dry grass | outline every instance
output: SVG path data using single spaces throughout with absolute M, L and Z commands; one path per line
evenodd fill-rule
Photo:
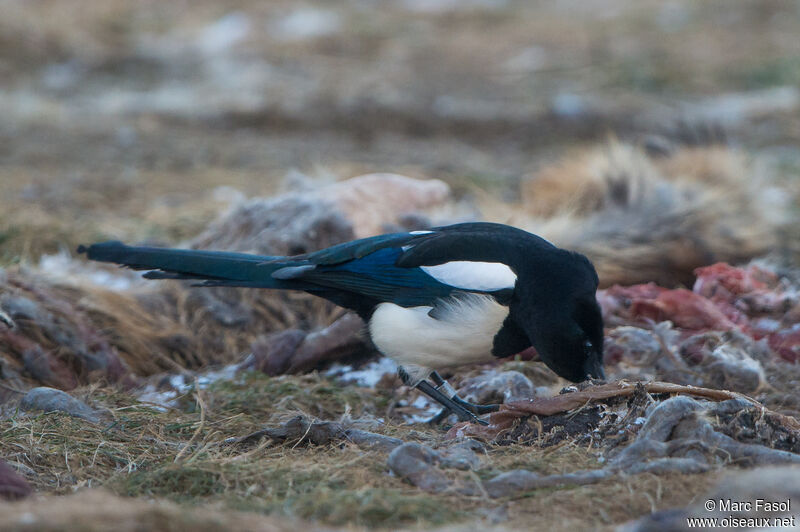
M 180 242 L 201 233 L 227 206 L 229 194 L 214 192 L 228 186 L 246 195 L 268 195 L 276 190 L 277 184 L 249 172 L 217 169 L 192 170 L 191 179 L 186 179 L 183 172 L 146 172 L 134 171 L 135 175 L 115 175 L 120 169 L 90 169 L 80 176 L 64 175 L 64 168 L 49 165 L 45 169 L 17 168 L 0 168 L 0 182 L 3 192 L 0 196 L 0 266 L 37 261 L 43 255 L 66 251 L 71 253 L 81 244 L 112 239 L 169 243 Z
M 235 289 L 198 290 L 179 283 L 162 283 L 133 290 L 118 292 L 83 283 L 65 285 L 31 270 L 11 268 L 5 275 L 0 287 L 0 296 L 5 301 L 23 301 L 25 308 L 17 318 L 17 329 L 0 329 L 0 345 L 13 372 L 6 376 L 11 378 L 25 368 L 34 379 L 63 389 L 100 378 L 108 382 L 126 381 L 130 372 L 140 376 L 166 371 L 178 371 L 240 361 L 255 339 L 269 332 L 293 328 L 312 329 L 329 324 L 344 311 L 320 299 L 304 294 Z M 32 349 L 41 349 L 63 369 L 60 376 L 48 378 L 41 372 L 32 372 L 26 360 Z
M 540 490 L 509 500 L 492 500 L 447 492 L 431 497 L 389 474 L 384 452 L 364 451 L 349 442 L 318 446 L 292 441 L 279 444 L 266 440 L 251 445 L 223 445 L 226 438 L 245 435 L 299 412 L 323 419 L 337 419 L 344 415 L 362 418 L 381 414 L 392 393 L 340 386 L 315 376 L 269 378 L 249 373 L 241 383 L 219 383 L 207 389 L 191 391 L 178 401 L 179 408 L 163 412 L 135 401 L 131 396 L 106 388 L 76 390 L 76 394 L 104 411 L 104 421 L 97 425 L 59 414 L 23 415 L 15 412 L 0 421 L 0 456 L 19 469 L 39 493 L 65 495 L 97 487 L 120 496 L 176 502 L 180 507 L 212 508 L 216 519 L 241 511 L 289 519 L 309 519 L 323 524 L 395 529 L 400 526 L 427 529 L 435 525 L 483 520 L 488 526 L 496 517 L 512 528 L 529 526 L 529 521 L 559 530 L 577 526 L 601 527 L 619 523 L 658 508 L 684 504 L 707 487 L 716 475 L 652 477 L 648 475 L 593 486 Z M 600 467 L 594 450 L 565 441 L 554 447 L 516 445 L 490 447 L 475 473 L 452 471 L 447 473 L 466 482 L 490 477 L 517 467 L 546 475 Z M 390 422 L 368 426 L 373 432 L 439 446 L 445 433 L 427 426 L 398 426 Z M 87 511 L 100 524 L 110 518 Z M 75 502 L 93 500 L 89 494 Z
M 226 508 L 309 518 L 332 524 L 345 523 L 380 524 L 413 522 L 418 514 L 428 515 L 427 522 L 435 524 L 453 520 L 455 514 L 385 474 L 385 455 L 364 452 L 352 445 L 313 447 L 293 441 L 281 446 L 265 442 L 250 448 L 223 444 L 225 439 L 250 433 L 293 412 L 303 412 L 310 416 L 339 417 L 347 412 L 360 416 L 373 411 L 387 400 L 359 388 L 343 388 L 313 376 L 272 379 L 251 374 L 240 384 L 225 383 L 181 398 L 179 410 L 161 411 L 135 401 L 132 397 L 109 389 L 87 389 L 77 394 L 105 411 L 106 420 L 95 426 L 65 415 L 47 414 L 28 416 L 15 413 L 2 422 L 1 455 L 21 470 L 39 493 L 70 494 L 76 489 L 102 487 L 124 496 L 163 498 L 190 505 L 218 504 Z M 390 426 L 381 431 L 395 433 L 408 431 Z
M 289 2 L 194 2 L 188 11 L 183 3 L 50 0 L 7 4 L 0 25 L 0 104 L 4 118 L 0 133 L 0 268 L 0 293 L 27 297 L 52 316 L 69 340 L 104 339 L 106 348 L 140 376 L 238 360 L 257 336 L 268 331 L 330 323 L 337 310 L 303 295 L 265 296 L 252 291 L 210 292 L 217 302 L 240 303 L 253 311 L 245 325 L 221 325 L 208 300 L 174 283 L 119 293 L 57 282 L 30 269 L 43 255 L 105 239 L 175 245 L 200 234 L 228 203 L 213 196 L 215 187 L 232 186 L 248 197 L 271 195 L 288 170 L 342 177 L 379 170 L 446 179 L 467 203 L 480 188 L 502 198 L 496 219 L 508 219 L 510 202 L 519 202 L 518 180 L 557 160 L 572 161 L 553 173 L 556 184 L 584 174 L 587 141 L 603 140 L 610 129 L 627 138 L 638 132 L 637 119 L 655 108 L 658 127 L 676 118 L 670 106 L 677 100 L 800 82 L 796 50 L 798 21 L 792 1 L 603 2 L 588 10 L 582 2 L 523 3 L 422 13 L 394 5 L 304 3 L 339 15 L 341 31 L 318 38 L 281 41 L 271 25 L 298 6 Z M 387 473 L 386 456 L 347 445 L 314 446 L 265 442 L 249 447 L 220 446 L 224 438 L 246 434 L 298 412 L 322 419 L 377 417 L 389 420 L 369 430 L 435 446 L 443 433 L 424 426 L 400 426 L 389 416 L 396 400 L 414 398 L 406 391 L 348 389 L 315 375 L 272 379 L 259 375 L 190 392 L 166 413 L 137 402 L 133 396 L 105 384 L 111 377 L 91 374 L 79 345 L 24 319 L 12 333 L 31 338 L 81 378 L 73 393 L 106 412 L 99 426 L 57 414 L 25 416 L 8 409 L 0 422 L 0 457 L 17 466 L 40 495 L 17 505 L 0 504 L 0 528 L 11 530 L 151 530 L 308 529 L 307 518 L 325 526 L 429 529 L 441 523 L 483 528 L 575 530 L 604 529 L 654 510 L 687 504 L 715 480 L 716 474 L 636 477 L 589 486 L 534 491 L 519 499 L 491 501 L 452 494 L 427 495 Z M 234 61 L 237 81 L 263 62 L 269 65 L 269 81 L 256 92 L 278 99 L 250 114 L 202 91 L 212 85 L 225 95 L 238 94 L 203 67 L 207 58 L 193 47 L 205 29 L 233 10 L 247 14 L 254 29 L 244 41 L 210 59 Z M 550 474 L 598 467 L 595 451 L 567 443 L 553 448 L 514 445 L 491 448 L 474 474 L 483 479 L 516 466 Z M 749 176 L 728 152 L 687 151 L 651 164 L 662 177 L 693 175 L 712 182 L 722 173 Z M 189 113 L 108 112 L 109 94 L 131 90 L 153 95 L 175 78 L 187 87 Z M 737 132 L 748 150 L 775 144 L 796 145 L 800 133 L 796 112 L 741 125 Z M 7 407 L 19 395 L 9 389 L 34 383 L 22 360 L 26 346 L 0 326 L 3 384 L 0 393 Z M 797 410 L 795 371 L 770 376 L 769 400 Z M 619 253 L 605 241 L 595 253 L 617 277 L 645 269 L 622 264 Z M 579 119 L 553 117 L 553 103 L 574 94 L 591 112 Z M 51 65 L 76 66 L 77 78 L 65 89 L 46 87 Z M 725 194 L 696 203 L 706 214 L 689 222 L 715 228 Z M 790 149 L 777 177 L 797 192 L 798 160 Z M 765 248 L 752 218 L 742 218 L 748 255 Z M 505 368 L 523 371 L 541 386 L 556 383 L 535 364 L 513 363 Z M 631 248 L 658 271 L 664 264 L 649 244 Z M 684 253 L 679 237 L 668 253 Z M 562 237 L 592 251 L 574 235 Z

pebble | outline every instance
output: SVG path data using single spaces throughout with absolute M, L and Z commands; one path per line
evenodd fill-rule
M 38 387 L 30 390 L 23 398 L 20 404 L 20 408 L 24 411 L 40 410 L 46 412 L 54 412 L 52 411 L 64 412 L 71 416 L 80 418 L 97 424 L 100 420 L 99 414 L 83 402 L 60 390 L 46 387 Z
M 440 460 L 437 452 L 426 446 L 414 442 L 402 444 L 389 454 L 388 461 L 388 466 L 395 474 L 423 490 L 435 493 L 446 490 L 451 484 L 450 480 L 434 464 Z

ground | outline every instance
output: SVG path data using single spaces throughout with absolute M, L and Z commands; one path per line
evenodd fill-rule
M 612 0 L 550 2 L 411 0 L 393 3 L 259 2 L 105 2 L 50 0 L 38 2 L 4 1 L 0 33 L 0 266 L 11 273 L 39 267 L 42 256 L 75 250 L 78 244 L 110 239 L 175 246 L 199 234 L 239 196 L 269 196 L 300 182 L 315 185 L 382 170 L 448 182 L 458 200 L 481 206 L 519 203 L 519 183 L 547 164 L 614 138 L 641 143 L 655 135 L 681 142 L 705 129 L 724 131 L 723 140 L 795 187 L 800 171 L 800 93 L 800 15 L 791 1 L 627 2 Z M 273 377 L 246 371 L 237 380 L 190 388 L 168 409 L 138 402 L 137 391 L 99 384 L 82 386 L 70 392 L 102 411 L 103 423 L 93 424 L 61 414 L 25 415 L 6 409 L 1 422 L 0 457 L 14 464 L 40 496 L 63 496 L 95 487 L 125 497 L 176 502 L 184 519 L 196 508 L 241 520 L 243 528 L 305 519 L 325 526 L 428 529 L 434 526 L 480 522 L 509 529 L 607 529 L 658 509 L 685 506 L 704 493 L 723 473 L 642 475 L 585 486 L 536 490 L 521 497 L 493 500 L 477 495 L 427 494 L 389 473 L 385 454 L 338 442 L 319 446 L 298 442 L 221 445 L 226 438 L 242 436 L 300 413 L 320 419 L 375 419 L 367 430 L 429 445 L 441 445 L 445 431 L 388 415 L 397 401 L 415 399 L 409 389 L 349 387 L 321 374 Z M 551 448 L 517 444 L 491 447 L 474 473 L 480 480 L 517 467 L 548 474 L 600 468 L 595 450 L 568 442 Z M 242 349 L 226 355 L 228 363 L 248 354 Z
M 355 525 L 373 528 L 417 527 L 424 529 L 443 524 L 480 521 L 513 529 L 536 527 L 558 529 L 607 527 L 659 508 L 687 505 L 718 478 L 719 472 L 699 475 L 637 475 L 621 481 L 566 489 L 541 489 L 522 497 L 493 499 L 449 493 L 432 496 L 388 473 L 385 452 L 365 452 L 354 445 L 339 442 L 317 446 L 293 440 L 281 445 L 264 441 L 249 446 L 221 445 L 226 438 L 242 436 L 300 413 L 322 419 L 339 419 L 345 412 L 357 419 L 384 415 L 392 391 L 345 388 L 319 376 L 269 378 L 258 374 L 246 374 L 238 383 L 218 383 L 198 393 L 194 389 L 179 399 L 180 408 L 163 412 L 139 403 L 129 395 L 104 389 L 86 390 L 77 396 L 107 408 L 108 421 L 96 426 L 64 415 L 43 415 L 23 420 L 10 419 L 3 423 L 2 456 L 18 458 L 36 471 L 34 488 L 41 493 L 68 494 L 81 489 L 101 487 L 123 496 L 166 499 L 182 505 L 263 513 L 287 518 L 300 517 L 331 525 Z M 601 467 L 595 451 L 567 442 L 544 449 L 524 444 L 492 447 L 473 474 L 482 480 L 516 467 L 547 475 Z M 442 444 L 442 431 L 421 425 L 375 422 L 362 425 L 374 432 L 431 445 Z M 190 440 L 201 444 L 190 453 L 181 452 L 182 444 Z

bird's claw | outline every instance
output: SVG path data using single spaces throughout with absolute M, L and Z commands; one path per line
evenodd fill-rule
M 474 414 L 470 412 L 463 413 L 455 412 L 452 409 L 445 407 L 441 411 L 425 423 L 434 426 L 439 425 L 451 415 L 455 413 L 460 421 L 465 421 L 481 425 L 488 426 L 488 422 L 479 418 Z

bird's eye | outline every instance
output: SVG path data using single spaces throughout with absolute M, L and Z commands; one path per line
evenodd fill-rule
M 594 347 L 590 340 L 586 340 L 583 345 L 583 348 L 584 352 L 588 353 L 594 350 Z

